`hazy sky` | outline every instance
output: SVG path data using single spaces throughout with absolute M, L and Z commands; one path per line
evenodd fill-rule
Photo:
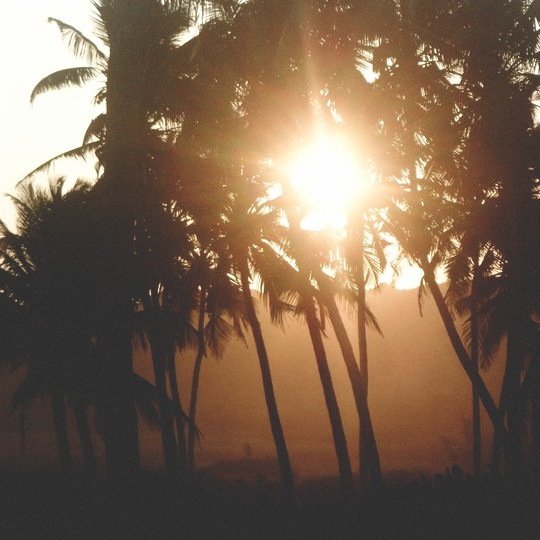
M 81 64 L 70 53 L 56 26 L 47 22 L 48 17 L 59 18 L 91 36 L 92 30 L 91 16 L 92 8 L 90 0 L 0 0 L 0 62 L 2 67 L 3 77 L 0 105 L 1 120 L 0 137 L 0 217 L 11 225 L 14 221 L 10 202 L 3 194 L 14 193 L 16 183 L 29 172 L 52 157 L 80 145 L 88 122 L 96 114 L 91 101 L 96 92 L 96 86 L 90 86 L 84 89 L 69 89 L 40 96 L 30 106 L 29 98 L 33 87 L 45 76 L 60 69 Z

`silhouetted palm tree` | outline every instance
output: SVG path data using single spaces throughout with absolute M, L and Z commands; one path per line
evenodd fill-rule
M 95 471 L 97 464 L 87 417 L 87 410 L 95 391 L 97 375 L 96 355 L 92 342 L 92 310 L 95 306 L 90 302 L 91 292 L 88 282 L 81 279 L 84 272 L 88 270 L 91 254 L 87 252 L 81 217 L 88 203 L 89 184 L 78 182 L 70 190 L 66 190 L 64 180 L 55 183 L 51 182 L 48 189 L 36 189 L 29 185 L 20 187 L 20 196 L 13 199 L 18 213 L 17 232 L 11 232 L 2 222 L 1 281 L 0 289 L 3 304 L 11 306 L 14 324 L 11 340 L 19 340 L 7 350 L 3 349 L 6 359 L 27 369 L 25 378 L 13 397 L 13 407 L 25 409 L 38 395 L 50 395 L 61 466 L 67 466 L 71 461 L 67 434 L 65 398 L 68 399 L 74 410 L 87 468 Z
M 228 264 L 221 264 L 215 254 L 211 255 L 208 251 L 203 250 L 197 258 L 190 266 L 190 270 L 194 275 L 198 284 L 199 296 L 196 332 L 197 337 L 196 344 L 197 351 L 193 370 L 190 399 L 189 416 L 191 422 L 188 431 L 188 468 L 193 472 L 195 465 L 195 435 L 196 411 L 200 374 L 203 360 L 207 355 L 207 351 L 218 357 L 222 355 L 226 343 L 234 336 L 243 339 L 243 324 L 244 312 L 241 292 L 236 284 L 232 282 L 228 274 Z
M 267 409 L 279 463 L 282 484 L 287 497 L 292 497 L 294 492 L 293 475 L 286 443 L 276 402 L 267 349 L 251 292 L 251 282 L 254 272 L 260 272 L 260 265 L 256 262 L 270 249 L 269 240 L 267 235 L 271 233 L 275 215 L 267 212 L 260 205 L 265 187 L 241 175 L 238 179 L 231 178 L 239 188 L 232 191 L 227 211 L 224 215 L 220 233 L 216 243 L 216 252 L 222 256 L 230 257 L 230 267 L 240 282 L 246 318 L 252 331 L 259 361 Z M 264 274 L 260 274 L 264 278 Z
M 509 468 L 515 472 L 523 468 L 521 441 L 523 427 L 521 377 L 526 368 L 526 359 L 534 345 L 536 331 L 531 330 L 531 318 L 537 310 L 535 288 L 538 258 L 533 224 L 536 220 L 536 182 L 538 165 L 534 156 L 538 151 L 538 136 L 535 132 L 533 108 L 531 102 L 539 82 L 535 70 L 538 39 L 535 29 L 537 14 L 536 2 L 502 0 L 488 2 L 484 5 L 461 5 L 454 13 L 454 23 L 468 19 L 470 32 L 454 31 L 453 46 L 463 54 L 461 67 L 462 79 L 458 86 L 463 96 L 460 105 L 464 112 L 461 124 L 466 141 L 462 155 L 462 175 L 465 179 L 460 188 L 466 201 L 477 200 L 477 206 L 471 205 L 472 215 L 481 214 L 490 227 L 481 240 L 490 242 L 499 255 L 500 263 L 492 279 L 499 277 L 496 296 L 480 299 L 482 309 L 489 319 L 483 341 L 485 355 L 489 355 L 505 334 L 508 338 L 506 365 L 502 396 L 502 414 L 506 414 L 510 437 Z M 489 8 L 489 25 L 485 26 L 484 8 Z M 471 219 L 470 223 L 478 228 L 478 219 Z M 503 34 L 509 36 L 501 42 L 498 37 Z M 482 33 L 472 29 L 483 28 Z
M 455 98 L 457 91 L 450 79 L 451 69 L 456 67 L 452 62 L 446 63 L 438 55 L 438 48 L 444 41 L 430 31 L 431 25 L 445 12 L 438 3 L 432 12 L 421 11 L 411 2 L 399 2 L 401 9 L 396 11 L 393 34 L 389 34 L 387 45 L 394 61 L 378 63 L 380 73 L 376 85 L 387 106 L 380 109 L 386 130 L 388 155 L 393 157 L 394 174 L 401 191 L 398 205 L 390 215 L 394 234 L 401 244 L 424 271 L 424 280 L 433 296 L 460 362 L 473 382 L 497 431 L 505 438 L 505 429 L 500 414 L 484 384 L 473 366 L 435 279 L 435 268 L 444 261 L 453 240 L 451 231 L 454 192 L 452 182 L 452 153 L 457 147 L 451 131 L 439 132 L 439 140 L 443 141 L 442 149 L 446 148 L 447 154 L 442 156 L 433 152 L 441 150 L 434 143 L 437 123 L 451 126 L 462 117 L 455 114 Z M 380 47 L 381 60 L 388 54 L 388 49 Z M 450 140 L 444 141 L 444 133 L 450 133 Z M 383 166 L 388 172 L 388 162 Z M 440 159 L 446 157 L 446 164 Z
M 152 177 L 150 155 L 160 148 L 159 138 L 152 135 L 153 128 L 163 121 L 167 87 L 164 80 L 170 80 L 173 43 L 180 33 L 189 27 L 190 18 L 184 6 L 174 2 L 158 2 L 151 0 L 140 0 L 136 2 L 111 2 L 103 0 L 95 4 L 98 35 L 109 48 L 108 58 L 97 50 L 96 45 L 65 23 L 53 20 L 70 40 L 76 54 L 99 62 L 97 67 L 82 67 L 56 73 L 40 82 L 33 93 L 33 97 L 46 90 L 85 82 L 89 77 L 106 72 L 106 86 L 98 96 L 98 100 L 106 100 L 107 116 L 101 116 L 90 126 L 85 142 L 94 134 L 99 136 L 101 162 L 104 172 L 95 189 L 95 199 L 99 207 L 98 213 L 108 216 L 107 232 L 103 231 L 98 255 L 108 280 L 103 282 L 101 294 L 103 315 L 98 334 L 98 347 L 103 355 L 104 369 L 108 371 L 107 388 L 103 388 L 103 409 L 108 408 L 103 424 L 108 462 L 111 472 L 135 470 L 138 465 L 138 438 L 132 396 L 127 382 L 132 375 L 131 348 L 136 284 L 137 244 L 148 229 L 143 201 Z M 163 392 L 161 375 L 159 387 Z

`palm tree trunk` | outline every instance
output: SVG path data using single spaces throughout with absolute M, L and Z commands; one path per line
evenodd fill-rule
M 478 478 L 481 474 L 481 430 L 480 407 L 480 401 L 478 391 L 474 384 L 472 384 L 472 412 L 473 434 L 473 474 Z M 473 304 L 471 314 L 471 357 L 472 369 L 479 378 L 478 331 L 478 312 L 473 293 Z
M 492 475 L 499 476 L 501 472 L 501 455 L 502 445 L 496 430 L 493 435 L 491 455 L 490 466 L 490 471 Z M 499 400 L 498 410 L 501 417 L 504 419 L 506 412 L 507 374 L 506 376 L 507 366 L 505 366 L 505 373 L 503 378 Z
M 205 346 L 205 337 L 204 335 L 205 321 L 206 289 L 202 287 L 200 293 L 198 330 L 198 348 L 195 360 L 192 378 L 189 413 L 190 423 L 188 430 L 188 444 L 187 449 L 188 471 L 192 474 L 195 464 L 194 454 L 195 438 L 195 429 L 196 409 L 201 368 L 203 359 L 206 353 Z
M 249 272 L 247 260 L 244 260 L 240 271 L 243 296 L 249 323 L 252 330 L 258 356 L 262 379 L 265 398 L 268 413 L 279 465 L 282 485 L 284 490 L 285 496 L 291 500 L 294 496 L 294 480 L 287 447 L 276 402 L 268 356 L 263 336 L 252 298 L 249 283 Z
M 508 451 L 506 455 L 509 472 L 516 477 L 522 474 L 524 467 L 524 458 L 522 440 L 522 429 L 521 390 L 520 386 L 521 382 L 521 368 L 522 348 L 520 343 L 519 332 L 511 328 L 508 333 L 507 350 L 507 354 L 505 376 L 508 376 L 507 382 L 506 405 L 507 421 L 509 436 Z
M 50 397 L 57 445 L 59 462 L 60 468 L 65 468 L 71 465 L 72 462 L 71 457 L 67 430 L 66 413 L 66 407 L 63 392 L 55 388 L 50 391 Z
M 478 256 L 474 256 L 474 262 L 473 277 L 471 287 L 471 319 L 470 323 L 471 329 L 471 361 L 473 370 L 479 378 L 479 330 L 478 311 L 477 296 L 476 292 L 479 266 Z M 481 474 L 481 430 L 480 407 L 480 401 L 477 389 L 472 383 L 472 408 L 473 438 L 473 474 L 478 478 Z
M 341 489 L 345 492 L 349 492 L 353 490 L 354 484 L 349 454 L 340 412 L 331 377 L 319 322 L 316 313 L 313 299 L 304 294 L 303 299 L 306 319 L 314 351 L 331 426 L 338 464 Z
M 145 145 L 148 129 L 144 102 L 146 83 L 145 78 L 146 44 L 142 36 L 149 34 L 146 30 L 148 23 L 147 11 L 153 0 L 117 0 L 107 4 L 106 21 L 109 43 L 109 58 L 107 70 L 107 127 L 103 153 L 104 174 L 97 186 L 95 193 L 102 203 L 107 226 L 103 236 L 104 250 L 100 257 L 104 265 L 103 288 L 105 322 L 102 331 L 101 345 L 104 355 L 104 372 L 103 403 L 104 434 L 108 472 L 123 481 L 129 479 L 140 469 L 140 456 L 138 432 L 138 421 L 133 392 L 130 387 L 133 374 L 132 347 L 133 292 L 132 287 L 135 278 L 133 270 L 136 236 L 135 224 L 140 215 L 142 187 L 145 181 L 147 149 Z
M 474 370 L 468 353 L 464 347 L 451 315 L 447 307 L 440 289 L 435 279 L 433 270 L 427 259 L 421 261 L 421 267 L 424 272 L 424 278 L 432 294 L 449 338 L 460 363 L 465 371 L 470 380 L 477 390 L 480 399 L 489 416 L 494 428 L 503 444 L 505 448 L 508 441 L 508 432 L 504 425 L 503 419 L 493 399 L 479 373 Z
M 132 357 L 131 334 L 129 326 L 126 322 L 116 324 L 112 317 L 108 319 L 109 325 L 102 333 L 103 341 L 103 367 L 104 375 L 100 388 L 100 400 L 99 404 L 108 475 L 121 482 L 137 474 L 140 468 L 140 457 L 138 427 L 138 419 L 132 387 L 133 368 Z
M 531 457 L 533 473 L 537 482 L 540 478 L 540 373 L 538 344 L 535 344 L 534 353 L 531 359 L 531 363 L 528 374 L 531 378 L 531 421 L 532 443 L 532 453 Z
M 174 431 L 173 419 L 168 397 L 166 383 L 166 352 L 163 333 L 158 330 L 150 331 L 150 337 L 152 356 L 152 361 L 161 421 L 161 433 L 165 468 L 175 482 L 179 480 L 179 474 L 178 453 Z
M 310 287 L 310 280 L 308 268 L 318 272 L 318 265 L 309 265 L 309 258 L 301 239 L 301 221 L 297 208 L 291 207 L 286 210 L 286 215 L 292 233 L 297 240 L 294 244 L 296 260 L 304 286 L 301 292 L 301 298 L 305 311 L 305 315 L 319 373 L 331 426 L 338 465 L 340 480 L 340 485 L 343 492 L 352 492 L 354 484 L 350 459 L 345 434 L 332 380 L 322 336 L 320 322 L 317 316 Z M 283 193 L 290 193 L 292 188 L 288 182 L 282 185 Z
M 356 407 L 360 422 L 364 427 L 361 433 L 364 449 L 363 454 L 366 463 L 367 475 L 363 480 L 370 479 L 372 488 L 378 492 L 382 487 L 382 475 L 378 450 L 366 394 L 359 367 L 354 356 L 354 351 L 337 305 L 335 299 L 328 289 L 325 277 L 319 276 L 318 280 L 331 323 L 334 329 L 345 362 L 352 388 Z
M 359 219 L 358 230 L 360 234 L 360 241 L 358 244 L 358 265 L 356 278 L 358 290 L 357 307 L 357 329 L 359 349 L 359 360 L 361 379 L 366 400 L 368 395 L 368 353 L 365 310 L 366 310 L 366 297 L 364 273 L 364 224 L 363 211 L 359 211 Z M 359 426 L 359 476 L 361 485 L 365 485 L 368 478 L 370 465 L 366 449 L 367 441 L 369 437 L 365 423 L 365 413 L 359 416 L 360 421 Z
M 72 400 L 73 409 L 80 440 L 81 446 L 83 453 L 87 472 L 92 475 L 96 474 L 98 470 L 98 464 L 94 446 L 92 440 L 89 422 L 88 421 L 87 411 L 85 406 L 79 398 L 76 398 Z
M 181 414 L 182 408 L 179 390 L 179 384 L 177 376 L 175 352 L 177 347 L 172 339 L 169 345 L 168 357 L 169 379 L 169 384 L 172 402 L 175 413 L 175 420 L 177 443 L 179 465 L 181 478 L 185 477 L 187 469 L 187 463 L 186 440 L 184 424 L 184 420 Z

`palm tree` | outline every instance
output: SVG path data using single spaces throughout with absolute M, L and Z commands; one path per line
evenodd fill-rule
M 258 269 L 257 260 L 270 248 L 264 233 L 270 231 L 275 215 L 263 211 L 256 203 L 261 200 L 260 192 L 261 186 L 241 176 L 238 180 L 240 181 L 240 189 L 233 192 L 229 209 L 225 215 L 221 233 L 216 244 L 216 252 L 222 255 L 229 253 L 230 265 L 240 282 L 246 318 L 252 331 L 259 361 L 266 404 L 279 465 L 282 484 L 286 498 L 292 498 L 294 494 L 294 480 L 287 447 L 276 401 L 267 349 L 251 291 L 252 268 Z
M 321 253 L 321 233 L 314 234 L 301 230 L 298 221 L 289 218 L 290 226 L 295 233 L 294 238 L 294 259 L 299 264 L 297 257 L 309 268 L 318 286 L 318 291 L 313 288 L 313 293 L 316 297 L 320 305 L 328 311 L 328 315 L 337 338 L 348 373 L 355 401 L 357 413 L 363 429 L 363 455 L 367 472 L 366 476 L 361 478 L 364 482 L 369 477 L 373 490 L 378 491 L 382 486 L 382 476 L 379 456 L 368 404 L 366 388 L 344 323 L 336 301 L 336 293 L 338 289 L 329 276 L 323 270 L 325 256 L 318 260 L 315 254 Z M 373 324 L 378 328 L 376 321 L 368 308 L 364 305 L 365 313 Z M 342 479 L 344 486 L 350 487 L 348 479 Z
M 222 355 L 225 346 L 232 336 L 243 339 L 243 300 L 240 289 L 233 283 L 227 275 L 227 264 L 221 264 L 215 255 L 211 255 L 208 250 L 202 250 L 190 266 L 190 271 L 198 282 L 199 296 L 196 331 L 196 355 L 192 377 L 189 412 L 190 423 L 188 431 L 188 469 L 193 472 L 195 465 L 196 410 L 201 369 L 203 361 L 209 351 L 218 358 Z
M 453 190 L 451 160 L 455 142 L 452 136 L 445 143 L 446 155 L 434 154 L 441 149 L 435 145 L 434 128 L 443 119 L 452 127 L 461 117 L 456 114 L 452 99 L 457 94 L 448 74 L 455 65 L 437 54 L 443 40 L 429 30 L 434 20 L 441 19 L 444 10 L 437 4 L 431 13 L 417 11 L 413 3 L 400 2 L 393 22 L 394 30 L 382 42 L 386 47 L 379 47 L 375 54 L 383 53 L 377 62 L 380 72 L 375 84 L 386 105 L 379 110 L 385 127 L 382 140 L 387 142 L 385 151 L 394 164 L 396 183 L 402 191 L 398 204 L 390 215 L 390 223 L 394 235 L 405 249 L 424 271 L 424 281 L 433 296 L 453 346 L 463 367 L 476 388 L 493 424 L 502 439 L 506 439 L 506 431 L 497 407 L 471 362 L 435 278 L 435 267 L 443 262 L 454 239 L 451 234 Z M 389 171 L 388 160 L 383 170 Z M 392 58 L 387 64 L 383 58 Z M 417 173 L 423 169 L 422 177 Z M 392 51 L 388 57 L 388 47 Z
M 466 196 L 480 200 L 489 196 L 494 202 L 481 211 L 485 217 L 490 207 L 494 213 L 487 215 L 491 228 L 487 237 L 500 255 L 498 298 L 484 298 L 484 310 L 490 309 L 488 326 L 484 340 L 484 353 L 489 355 L 505 334 L 508 340 L 506 365 L 501 404 L 501 414 L 506 414 L 510 436 L 510 452 L 508 465 L 514 473 L 523 468 L 523 454 L 521 446 L 522 426 L 522 410 L 520 382 L 527 358 L 535 340 L 530 321 L 537 309 L 533 283 L 536 275 L 537 255 L 534 236 L 530 235 L 531 223 L 536 221 L 536 191 L 537 163 L 529 157 L 536 154 L 538 145 L 531 99 L 538 85 L 535 69 L 538 40 L 535 30 L 537 16 L 535 2 L 489 1 L 490 23 L 483 32 L 457 33 L 453 43 L 460 51 L 466 50 L 462 65 L 462 90 L 467 99 L 462 99 L 467 139 L 463 156 L 466 164 L 465 179 L 470 181 L 474 179 L 478 184 L 476 191 L 470 186 L 462 191 Z M 462 5 L 455 16 L 474 21 L 474 28 L 485 25 L 483 6 Z M 507 32 L 508 39 L 499 44 L 497 36 Z M 502 218 L 505 224 L 504 229 L 499 226 Z
M 314 113 L 313 101 L 317 100 L 317 91 L 328 90 L 330 76 L 337 78 L 343 73 L 340 68 L 325 62 L 318 43 L 328 42 L 324 26 L 325 16 L 334 14 L 334 7 L 304 3 L 301 7 L 287 3 L 270 2 L 249 2 L 239 17 L 238 32 L 243 49 L 238 52 L 243 70 L 242 75 L 247 79 L 249 91 L 244 100 L 244 109 L 249 120 L 252 152 L 256 156 L 262 147 L 272 159 L 279 161 L 290 146 L 298 144 L 305 130 L 298 127 L 305 123 L 312 125 Z M 329 372 L 324 348 L 320 334 L 320 325 L 312 298 L 315 291 L 308 273 L 314 270 L 306 262 L 304 253 L 304 260 L 298 259 L 301 276 L 301 308 L 305 313 L 313 343 L 333 428 L 343 484 L 352 485 L 349 475 L 350 463 Z M 290 224 L 295 218 L 296 209 L 288 207 L 285 211 Z M 326 107 L 316 109 L 323 120 Z M 358 410 L 367 404 L 359 396 Z M 298 253 L 289 250 L 289 256 L 296 260 Z M 251 59 L 250 69 L 246 69 L 247 57 Z M 297 235 L 301 228 L 295 225 L 293 233 Z M 259 29 L 256 35 L 250 30 L 253 26 Z M 259 45 L 265 42 L 273 45 L 269 47 Z
M 321 382 L 331 426 L 338 465 L 341 487 L 346 492 L 352 490 L 354 485 L 349 454 L 340 411 L 333 384 L 322 334 L 324 312 L 322 307 L 325 303 L 320 303 L 320 317 L 318 317 L 315 302 L 319 295 L 313 283 L 318 281 L 321 288 L 328 284 L 321 277 L 322 273 L 317 265 L 313 263 L 311 254 L 313 246 L 300 224 L 300 215 L 289 185 L 290 181 L 286 177 L 283 182 L 284 192 L 282 203 L 289 226 L 289 233 L 290 237 L 286 254 L 289 259 L 293 261 L 296 268 L 297 278 L 291 283 L 296 287 L 296 291 L 299 296 L 297 311 L 304 316 L 308 327 Z M 327 304 L 333 299 L 332 295 L 327 294 L 323 299 Z M 355 383 L 360 383 L 358 389 L 362 394 L 363 386 L 358 378 Z M 345 361 L 351 357 L 344 354 Z M 356 367 L 356 361 L 352 360 Z
M 96 471 L 97 463 L 90 433 L 86 410 L 92 399 L 96 377 L 95 351 L 91 341 L 92 308 L 90 289 L 85 281 L 81 281 L 83 270 L 89 268 L 90 255 L 80 218 L 87 205 L 90 186 L 80 181 L 67 191 L 63 179 L 50 184 L 48 190 L 35 189 L 30 185 L 20 187 L 21 196 L 13 199 L 18 211 L 18 233 L 11 232 L 2 222 L 1 289 L 3 306 L 10 306 L 15 320 L 12 337 L 3 339 L 3 347 L 11 338 L 21 341 L 4 352 L 6 360 L 27 368 L 26 376 L 13 397 L 13 406 L 23 410 L 39 395 L 50 396 L 61 467 L 71 464 L 66 421 L 66 397 L 73 407 L 87 468 Z
M 109 409 L 103 426 L 106 444 L 107 459 L 111 472 L 135 470 L 138 466 L 138 449 L 137 420 L 129 385 L 124 383 L 132 377 L 131 344 L 134 310 L 134 291 L 137 285 L 134 271 L 136 244 L 146 228 L 141 195 L 145 192 L 152 175 L 148 155 L 160 147 L 159 138 L 152 137 L 152 128 L 162 123 L 165 102 L 163 75 L 171 75 L 173 40 L 190 25 L 189 13 L 178 3 L 147 0 L 112 2 L 104 0 L 95 4 L 99 37 L 109 48 L 108 58 L 98 50 L 94 43 L 61 21 L 53 20 L 72 44 L 75 53 L 99 65 L 61 71 L 41 81 L 33 93 L 32 98 L 47 90 L 82 83 L 101 72 L 107 75 L 106 88 L 99 93 L 98 100 L 106 100 L 107 115 L 98 117 L 88 130 L 85 142 L 92 136 L 99 135 L 100 158 L 104 173 L 96 186 L 95 197 L 99 213 L 110 217 L 98 254 L 104 275 L 109 276 L 101 292 L 103 315 L 99 330 L 98 344 L 108 376 L 107 387 L 103 387 L 103 408 Z

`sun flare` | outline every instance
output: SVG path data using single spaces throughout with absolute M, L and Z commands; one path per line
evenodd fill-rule
M 306 147 L 296 155 L 291 164 L 290 171 L 292 186 L 305 205 L 306 215 L 301 226 L 306 229 L 319 229 L 326 227 L 341 229 L 345 226 L 347 219 L 347 214 L 353 202 L 357 197 L 361 184 L 361 172 L 355 155 L 344 142 L 336 138 L 321 137 L 312 144 Z

